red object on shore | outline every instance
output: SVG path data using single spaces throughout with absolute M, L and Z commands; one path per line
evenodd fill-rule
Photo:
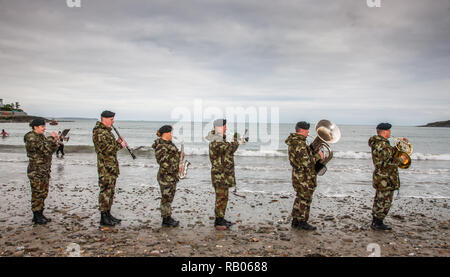
M 50 120 L 52 121 L 48 124 L 53 125 L 58 125 L 58 122 L 55 120 Z

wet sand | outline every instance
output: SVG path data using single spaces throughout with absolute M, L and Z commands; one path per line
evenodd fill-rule
M 159 207 L 160 196 L 159 189 L 154 186 L 124 186 L 126 180 L 122 180 L 117 189 L 112 214 L 124 220 L 121 224 L 110 228 L 99 227 L 99 213 L 97 209 L 98 186 L 94 183 L 71 185 L 52 182 L 44 213 L 53 220 L 44 226 L 34 226 L 31 222 L 32 214 L 30 210 L 30 190 L 25 178 L 12 183 L 0 185 L 0 256 L 41 256 L 69 256 L 72 242 L 80 246 L 80 256 L 150 256 L 167 257 L 182 256 L 203 257 L 208 256 L 231 257 L 237 256 L 241 257 L 342 256 L 369 256 L 368 246 L 374 243 L 379 244 L 380 256 L 450 256 L 450 220 L 449 199 L 396 198 L 392 208 L 385 222 L 393 227 L 393 231 L 374 231 L 370 229 L 372 199 L 349 197 L 326 197 L 318 193 L 314 194 L 310 222 L 319 228 L 315 231 L 291 230 L 291 209 L 295 194 L 238 192 L 241 197 L 231 193 L 226 218 L 235 223 L 230 230 L 218 231 L 214 229 L 214 195 L 212 187 L 198 188 L 179 184 L 173 205 L 173 217 L 181 222 L 179 228 L 162 228 Z

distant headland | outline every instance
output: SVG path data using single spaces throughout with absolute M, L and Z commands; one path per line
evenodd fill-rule
M 441 121 L 429 123 L 425 125 L 417 126 L 420 127 L 450 127 L 450 120 L 446 120 L 448 121 Z

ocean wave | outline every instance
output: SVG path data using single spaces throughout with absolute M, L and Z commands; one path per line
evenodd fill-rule
M 240 148 L 235 154 L 235 156 L 246 157 L 287 157 L 288 154 L 286 149 L 269 150 L 265 149 L 244 149 Z M 334 151 L 332 156 L 336 159 L 371 159 L 371 152 L 343 151 Z M 411 156 L 412 160 L 425 160 L 446 161 L 450 161 L 450 154 L 446 153 L 440 154 L 418 153 L 413 153 Z M 94 147 L 89 145 L 66 145 L 64 149 L 66 153 L 95 153 Z M 186 156 L 209 156 L 209 147 L 185 147 Z M 25 147 L 22 145 L 0 145 L 0 152 L 5 153 L 25 153 Z M 133 148 L 133 152 L 138 156 L 154 156 L 154 151 L 151 146 L 140 146 Z M 120 155 L 128 155 L 128 151 L 120 151 Z

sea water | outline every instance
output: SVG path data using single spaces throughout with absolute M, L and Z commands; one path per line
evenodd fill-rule
M 245 128 L 249 128 L 250 142 L 240 146 L 235 155 L 237 190 L 241 191 L 261 193 L 292 193 L 291 174 L 292 169 L 287 156 L 287 146 L 284 141 L 294 130 L 295 124 L 239 124 L 229 124 L 228 140 L 232 140 L 232 135 L 235 130 L 242 134 Z M 410 169 L 399 169 L 401 182 L 400 197 L 443 198 L 450 198 L 450 128 L 440 128 L 401 126 L 393 126 L 391 144 L 394 137 L 407 137 L 413 146 L 412 163 Z M 343 197 L 347 196 L 360 197 L 373 197 L 372 178 L 373 166 L 367 139 L 375 134 L 375 126 L 363 126 L 339 125 L 342 136 L 339 142 L 331 145 L 335 157 L 327 164 L 328 170 L 325 175 L 318 177 L 318 186 L 316 192 L 328 196 Z M 96 160 L 92 139 L 92 130 L 95 125 L 96 120 L 78 120 L 70 122 L 61 122 L 56 126 L 47 125 L 47 133 L 70 128 L 69 141 L 65 143 L 65 159 L 54 158 L 52 165 L 52 182 L 63 183 L 67 185 L 86 182 L 95 185 L 97 181 Z M 119 161 L 121 169 L 118 186 L 157 186 L 156 177 L 158 167 L 151 146 L 156 138 L 156 130 L 164 124 L 178 125 L 168 122 L 122 121 L 116 121 L 115 125 L 138 157 L 134 161 L 125 149 L 119 152 Z M 211 190 L 210 162 L 208 155 L 208 143 L 204 138 L 210 129 L 210 123 L 183 123 L 184 129 L 175 129 L 174 134 L 178 139 L 173 142 L 179 147 L 183 139 L 185 145 L 186 159 L 191 162 L 188 172 L 188 178 L 181 180 L 178 186 L 187 187 L 198 190 Z M 23 136 L 31 129 L 26 123 L 0 123 L 0 129 L 5 129 L 11 136 L 0 140 L 0 173 L 2 186 L 10 186 L 18 182 L 26 182 L 26 168 L 28 161 L 24 147 Z M 314 124 L 311 124 L 311 131 L 307 140 L 310 144 L 315 137 Z

